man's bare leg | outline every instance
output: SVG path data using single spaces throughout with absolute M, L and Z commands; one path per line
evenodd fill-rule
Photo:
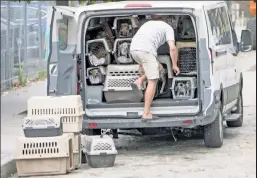
M 150 111 L 150 107 L 152 103 L 153 98 L 154 98 L 156 87 L 157 80 L 155 79 L 153 80 L 148 80 L 148 83 L 145 94 L 144 110 L 144 112 L 142 118 L 147 119 L 152 119 L 152 117 L 153 117 L 151 112 Z
M 135 83 L 136 83 L 139 89 L 142 89 L 143 82 L 147 79 L 146 74 L 145 76 L 144 71 L 142 66 L 140 63 L 139 68 L 140 75 L 141 74 L 143 75 L 137 79 Z M 163 69 L 163 67 L 160 63 L 159 68 L 160 73 Z
M 140 90 L 141 90 L 143 86 L 143 82 L 147 79 L 145 74 L 142 75 L 142 76 L 138 78 L 135 82 Z

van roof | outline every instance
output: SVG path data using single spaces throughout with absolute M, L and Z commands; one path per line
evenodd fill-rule
M 216 4 L 223 3 L 226 1 L 121 1 L 117 2 L 113 2 L 103 3 L 91 5 L 75 7 L 65 6 L 56 6 L 62 9 L 67 9 L 65 10 L 71 11 L 75 13 L 75 18 L 77 19 L 82 12 L 87 11 L 91 11 L 108 10 L 123 9 L 128 8 L 124 7 L 129 4 L 134 4 L 132 5 L 138 4 L 142 4 L 151 5 L 153 9 L 154 8 L 189 8 L 200 9 L 204 6 L 214 5 Z
M 120 2 L 115 2 L 103 3 L 85 6 L 81 6 L 76 9 L 80 12 L 87 11 L 103 10 L 112 9 L 121 9 L 125 8 L 125 5 L 130 4 L 150 4 L 153 8 L 156 7 L 166 7 L 185 8 L 193 8 L 198 9 L 203 7 L 201 6 L 216 4 L 224 2 L 225 1 L 118 1 Z

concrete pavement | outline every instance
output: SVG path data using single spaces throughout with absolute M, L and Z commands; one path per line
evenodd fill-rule
M 18 115 L 27 110 L 27 101 L 30 97 L 35 96 L 41 96 L 46 95 L 46 81 L 41 82 L 37 82 L 25 87 L 17 89 L 18 90 L 8 91 L 1 93 L 1 178 L 8 177 L 10 173 L 14 173 L 15 169 L 13 160 L 15 148 L 16 138 L 23 135 L 21 127 L 24 115 Z
M 14 173 L 15 169 L 15 163 L 12 161 L 14 154 L 16 137 L 24 135 L 23 134 L 21 129 L 22 119 L 25 116 L 16 115 L 26 110 L 26 103 L 28 98 L 32 96 L 39 95 L 45 95 L 46 91 L 45 90 L 45 82 L 40 82 L 24 88 L 18 90 L 9 92 L 1 97 L 1 123 L 2 121 L 1 128 L 2 135 L 1 144 L 1 177 L 5 178 L 3 174 L 7 175 L 11 173 Z M 243 72 L 250 70 L 255 70 L 254 65 L 256 69 L 256 51 L 252 51 L 245 53 L 240 53 L 240 65 Z M 252 105 L 252 100 L 253 100 L 252 96 L 248 95 L 244 100 L 246 105 Z M 247 83 L 251 85 L 254 80 L 255 84 L 256 86 L 255 78 L 249 80 L 248 74 L 246 72 L 245 77 L 248 78 Z M 251 91 L 256 93 L 255 88 L 254 91 L 252 89 Z

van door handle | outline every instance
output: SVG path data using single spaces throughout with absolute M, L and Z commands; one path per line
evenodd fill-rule
M 223 55 L 226 55 L 227 54 L 227 50 L 222 50 L 220 51 L 216 51 L 216 57 Z

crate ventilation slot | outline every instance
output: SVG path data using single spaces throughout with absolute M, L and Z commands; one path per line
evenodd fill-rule
M 41 154 L 54 154 L 59 153 L 59 150 L 57 142 L 42 142 L 38 143 L 24 143 L 24 146 L 22 150 L 22 155 Z
M 61 114 L 76 114 L 76 108 L 42 108 L 40 109 L 32 109 L 32 115 L 46 115 Z

